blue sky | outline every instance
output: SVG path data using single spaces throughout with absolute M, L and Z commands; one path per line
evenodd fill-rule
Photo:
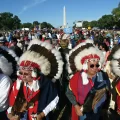
M 50 23 L 55 27 L 61 26 L 63 23 L 63 8 L 65 5 L 66 9 L 67 22 L 69 26 L 72 26 L 74 21 L 85 20 L 89 21 L 94 20 L 98 20 L 103 15 L 107 14 L 111 14 L 111 11 L 118 6 L 118 4 L 120 1 L 120 0 L 0 0 L 0 12 L 10 12 L 16 15 L 20 18 L 22 23 L 36 21 L 41 22 L 45 21 Z

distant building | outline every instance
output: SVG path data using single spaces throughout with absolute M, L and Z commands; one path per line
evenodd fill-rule
M 22 28 L 21 30 L 25 31 L 29 31 L 31 29 L 27 28 Z
M 83 24 L 83 21 L 77 21 L 76 23 L 75 21 L 75 26 L 81 28 L 82 28 Z

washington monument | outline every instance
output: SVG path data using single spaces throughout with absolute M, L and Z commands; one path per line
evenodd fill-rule
M 66 28 L 67 27 L 66 20 L 66 9 L 64 5 L 63 10 L 63 28 Z

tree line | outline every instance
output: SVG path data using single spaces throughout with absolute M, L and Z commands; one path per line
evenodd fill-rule
M 114 8 L 111 12 L 111 14 L 105 15 L 104 15 L 98 20 L 94 20 L 90 22 L 86 21 L 83 22 L 83 26 L 84 28 L 88 28 L 90 25 L 91 28 L 96 27 L 98 27 L 102 29 L 113 29 L 117 28 L 118 29 L 119 28 L 120 30 L 120 3 L 119 3 L 117 8 Z
M 50 23 L 44 22 L 41 23 L 37 21 L 35 21 L 32 23 L 29 22 L 25 23 L 21 23 L 21 21 L 17 15 L 13 15 L 12 13 L 8 12 L 2 12 L 4 13 L 0 13 L 0 30 L 2 31 L 15 30 L 23 28 L 27 28 L 32 29 L 36 28 L 36 29 L 40 27 L 41 29 L 46 28 L 54 28 Z

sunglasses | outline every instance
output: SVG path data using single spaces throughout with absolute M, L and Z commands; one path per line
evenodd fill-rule
M 30 73 L 20 72 L 18 73 L 21 75 L 25 75 L 26 76 L 30 75 Z
M 91 64 L 90 67 L 90 68 L 94 68 L 94 67 L 98 68 L 100 65 L 99 64 L 93 65 L 95 64 Z

